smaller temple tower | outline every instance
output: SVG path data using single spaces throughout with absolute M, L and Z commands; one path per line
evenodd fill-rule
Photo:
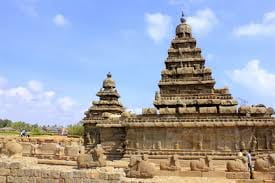
M 116 86 L 115 82 L 112 78 L 112 77 L 111 73 L 107 73 L 107 78 L 103 81 L 103 85 L 99 92 L 97 94 L 98 98 L 99 96 L 99 101 L 94 101 L 92 102 L 92 106 L 85 112 L 85 116 L 82 122 L 83 122 L 85 130 L 84 139 L 84 143 L 88 149 L 95 147 L 97 143 L 98 144 L 101 143 L 101 139 L 103 138 L 102 134 L 105 133 L 103 129 L 97 127 L 97 125 L 103 124 L 107 119 L 115 117 L 119 117 L 124 110 L 123 106 L 119 101 L 120 96 L 116 88 Z
M 85 119 L 92 119 L 97 117 L 101 117 L 105 113 L 106 115 L 111 114 L 116 115 L 120 115 L 124 110 L 122 104 L 117 100 L 121 97 L 116 89 L 116 85 L 115 82 L 112 78 L 112 76 L 110 72 L 107 74 L 107 78 L 103 81 L 103 86 L 97 94 L 98 98 L 99 96 L 99 101 L 93 101 L 92 104 L 93 104 L 85 114 L 86 115 Z

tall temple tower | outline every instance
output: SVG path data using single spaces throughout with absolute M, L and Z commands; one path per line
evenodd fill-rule
M 212 72 L 210 68 L 205 67 L 205 60 L 201 54 L 201 49 L 196 47 L 196 41 L 192 36 L 192 31 L 190 26 L 186 22 L 185 18 L 182 16 L 180 24 L 176 28 L 176 37 L 171 41 L 171 46 L 168 51 L 168 57 L 165 62 L 166 67 L 161 73 L 161 79 L 159 83 L 160 91 L 156 93 L 154 104 L 157 109 L 159 109 L 161 114 L 172 113 L 178 113 L 183 114 L 192 113 L 232 113 L 236 112 L 237 101 L 233 100 L 233 99 L 227 88 L 221 89 L 214 89 L 215 81 L 212 77 Z

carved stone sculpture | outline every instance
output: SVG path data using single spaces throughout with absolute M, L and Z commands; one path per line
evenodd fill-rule
M 95 147 L 93 157 L 95 162 L 96 160 L 98 163 L 98 165 L 99 167 L 106 166 L 106 156 L 104 155 L 104 151 L 101 145 L 102 144 L 97 144 L 96 149 Z
M 154 108 L 143 108 L 142 110 L 142 114 L 147 115 L 153 114 L 157 114 L 157 110 Z
M 77 159 L 77 162 L 78 168 L 85 168 L 98 167 L 102 167 L 106 166 L 106 156 L 104 155 L 104 151 L 101 145 L 102 144 L 97 144 L 97 145 L 94 149 L 92 153 L 92 155 L 88 154 L 80 154 Z
M 31 154 L 33 155 L 37 154 L 37 151 L 39 147 L 39 144 L 31 144 Z
M 170 108 L 166 107 L 168 108 L 160 108 L 159 112 L 160 110 L 160 114 L 175 114 L 176 112 L 176 108 Z
M 168 162 L 164 162 L 166 163 L 162 162 L 160 164 L 160 170 L 166 170 L 173 171 L 180 170 L 181 166 L 180 168 L 180 163 L 178 159 L 178 156 L 176 155 L 174 155 L 168 158 Z
M 238 157 L 234 160 L 231 160 L 227 162 L 226 167 L 228 172 L 246 172 L 248 171 L 248 167 L 247 158 L 245 157 Z
M 18 143 L 14 140 L 10 142 L 7 142 L 5 146 L 7 154 L 10 158 L 18 158 L 22 157 L 23 148 L 21 144 Z
M 265 172 L 269 171 L 270 167 L 269 158 L 267 157 L 260 157 L 256 159 L 254 166 L 254 170 L 256 171 Z
M 92 155 L 88 154 L 82 154 L 78 156 L 77 160 L 77 164 L 79 169 L 84 168 L 88 168 L 93 167 L 90 165 L 94 162 L 93 161 Z
M 129 169 L 126 175 L 128 176 L 126 177 L 141 178 L 152 178 L 154 175 L 156 170 L 154 164 L 150 163 L 148 160 L 148 159 L 147 155 L 143 155 L 143 157 L 142 158 L 138 156 L 131 156 L 129 166 L 128 164 Z
M 212 158 L 208 156 L 204 157 L 206 158 L 201 158 L 198 160 L 194 160 L 190 162 L 190 167 L 191 171 L 209 171 L 214 169 L 211 166 L 211 162 Z
M 267 156 L 262 156 L 257 158 L 255 162 L 254 169 L 255 167 L 255 171 L 265 172 L 270 171 L 270 170 L 275 168 L 275 154 L 271 154 Z
M 257 142 L 257 138 L 254 136 L 252 136 L 251 143 L 251 150 L 254 151 L 256 150 Z

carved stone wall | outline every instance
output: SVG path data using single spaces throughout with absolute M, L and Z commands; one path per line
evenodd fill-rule
M 112 160 L 115 159 L 119 159 L 123 156 L 124 152 L 125 140 L 125 129 L 123 128 L 100 128 L 100 142 L 107 156 L 107 158 Z
M 219 152 L 225 152 L 232 153 L 236 154 L 241 149 L 245 150 L 262 151 L 260 152 L 274 150 L 272 147 L 272 143 L 274 147 L 271 128 L 267 127 L 224 127 L 212 128 L 208 127 L 200 128 L 193 127 L 191 128 L 128 128 L 126 138 L 128 142 L 127 145 L 127 152 L 133 152 L 138 150 L 150 153 L 153 152 L 161 154 L 164 154 L 172 151 L 181 153 L 182 152 L 210 152 L 215 154 L 219 154 Z

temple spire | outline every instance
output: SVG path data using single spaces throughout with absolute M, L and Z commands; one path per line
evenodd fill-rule
M 182 22 L 180 23 L 185 23 L 186 21 L 185 16 L 183 11 L 182 10 L 182 15 L 180 21 Z
M 97 94 L 97 95 L 99 98 L 99 100 L 97 101 L 93 101 L 92 104 L 93 104 L 85 114 L 86 114 L 85 120 L 86 119 L 91 119 L 94 117 L 101 117 L 103 113 L 108 112 L 106 113 L 117 114 L 121 114 L 124 110 L 123 106 L 119 101 L 120 96 L 116 88 L 116 86 L 115 82 L 112 78 L 112 76 L 110 72 L 107 73 L 107 77 L 103 82 L 103 83 L 102 87 Z

